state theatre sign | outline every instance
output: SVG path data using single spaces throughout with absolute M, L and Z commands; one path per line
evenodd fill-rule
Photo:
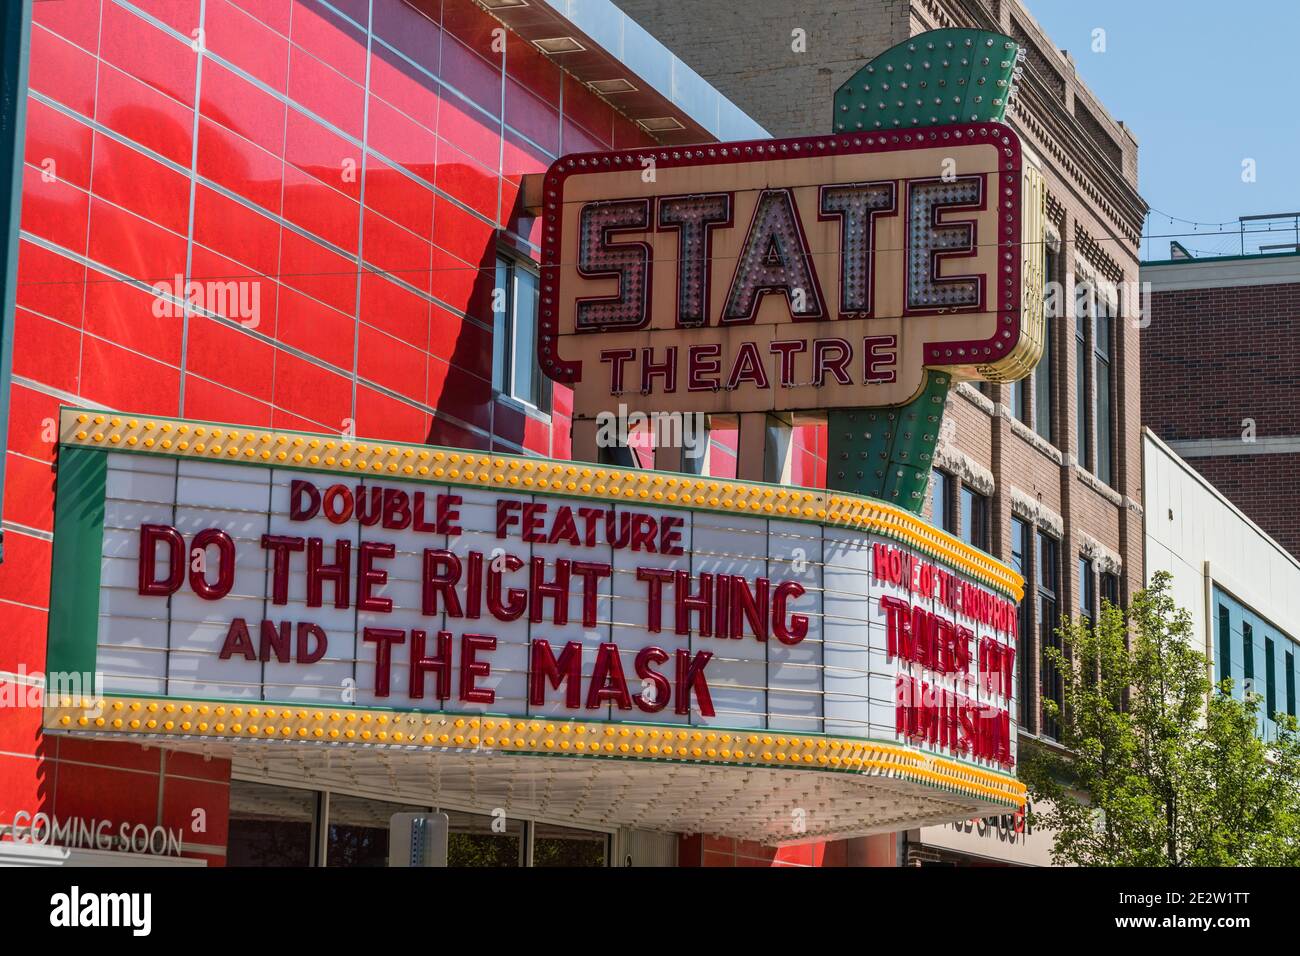
M 560 158 L 545 175 L 540 207 L 544 223 L 539 357 L 544 373 L 575 390 L 575 416 L 594 416 L 621 403 L 640 411 L 789 412 L 906 404 L 923 390 L 926 369 L 944 370 L 959 378 L 1011 381 L 1025 376 L 1041 353 L 1041 177 L 1011 128 L 995 121 L 918 129 L 576 155 Z
M 512 456 L 66 408 L 61 415 L 48 668 L 100 676 L 100 697 L 48 700 L 45 725 L 53 732 L 125 739 L 226 756 L 263 772 L 381 781 L 405 794 L 457 806 L 488 800 L 575 822 L 735 835 L 777 844 L 1003 812 L 1023 804 L 1024 788 L 1015 781 L 1016 614 L 1022 581 L 1010 568 L 895 507 L 854 495 Z

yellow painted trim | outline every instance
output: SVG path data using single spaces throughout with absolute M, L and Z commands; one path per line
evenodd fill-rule
M 762 766 L 898 777 L 1022 808 L 1026 801 L 1026 786 L 1009 775 L 927 754 L 906 746 L 859 739 L 762 730 L 730 730 L 695 726 L 630 724 L 562 718 L 456 715 L 231 701 L 225 702 L 111 696 L 100 699 L 65 697 L 45 708 L 44 723 L 47 730 L 69 733 L 120 734 L 145 739 L 236 741 L 280 741 L 350 747 L 391 747 L 432 752 L 469 750 L 483 752 L 681 762 L 719 766 Z
M 686 507 L 696 511 L 781 518 L 886 535 L 914 547 L 1016 600 L 1023 598 L 1024 580 L 1012 568 L 896 506 L 870 498 L 839 492 L 605 466 L 596 464 L 230 425 L 64 408 L 60 420 L 60 444 L 129 453 L 291 468 L 368 477 L 381 476 L 456 486 L 491 487 L 513 492 L 558 494 L 570 498 L 629 501 L 652 506 Z

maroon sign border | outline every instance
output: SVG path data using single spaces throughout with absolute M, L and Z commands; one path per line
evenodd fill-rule
M 1019 136 L 1005 123 L 983 122 L 930 127 L 913 131 L 900 130 L 873 134 L 846 134 L 705 144 L 685 147 L 666 147 L 569 154 L 556 159 L 543 176 L 540 318 L 537 351 L 543 373 L 556 382 L 571 385 L 581 380 L 582 362 L 562 359 L 558 353 L 557 294 L 563 237 L 562 207 L 565 181 L 572 174 L 620 169 L 638 174 L 650 159 L 656 168 L 669 168 L 759 162 L 780 158 L 842 154 L 865 154 L 987 142 L 996 144 L 1001 152 L 998 188 L 988 192 L 996 198 L 1000 222 L 997 295 L 998 331 L 989 339 L 927 342 L 923 357 L 926 366 L 990 364 L 1010 354 L 1020 338 L 1022 265 L 1021 246 L 1023 154 Z

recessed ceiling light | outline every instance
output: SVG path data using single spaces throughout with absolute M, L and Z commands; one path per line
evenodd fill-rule
M 636 91 L 637 87 L 626 79 L 621 77 L 611 79 L 591 81 L 588 86 L 598 93 L 605 94 L 627 93 Z
M 477 0 L 481 5 L 491 10 L 514 8 L 528 6 L 528 0 Z
M 673 117 L 659 117 L 638 120 L 639 125 L 648 131 L 657 132 L 662 132 L 686 129 L 680 121 Z
M 534 44 L 543 52 L 551 55 L 584 51 L 585 47 L 575 39 L 571 37 L 557 37 L 535 40 Z

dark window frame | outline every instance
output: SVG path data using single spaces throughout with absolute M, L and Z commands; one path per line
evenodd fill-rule
M 1221 601 L 1218 605 L 1218 623 L 1219 629 L 1218 642 L 1219 660 L 1217 664 L 1218 683 L 1231 678 L 1231 650 L 1232 642 L 1231 619 L 1231 608 Z
M 958 486 L 957 493 L 959 509 L 960 535 L 961 539 L 971 546 L 987 552 L 990 550 L 990 517 L 991 505 L 990 498 L 962 481 Z M 967 527 L 968 522 L 967 505 L 970 501 L 969 515 L 971 527 Z
M 955 477 L 941 469 L 933 468 L 931 474 L 931 487 L 930 491 L 932 524 L 952 534 L 956 532 L 956 511 L 954 497 L 954 484 L 958 483 Z M 942 514 L 936 516 L 933 504 L 936 500 L 941 501 L 943 510 Z M 937 500 L 936 494 L 942 484 L 942 492 Z
M 1112 572 L 1102 572 L 1099 576 L 1099 596 L 1102 602 L 1106 602 L 1117 608 L 1122 607 L 1121 588 L 1119 575 Z M 1104 604 L 1099 602 L 1099 614 L 1104 608 Z
M 542 373 L 537 355 L 536 338 L 540 333 L 539 312 L 541 279 L 537 264 L 503 249 L 497 249 L 493 288 L 504 291 L 503 311 L 495 308 L 497 295 L 494 291 L 493 317 L 492 388 L 497 397 L 549 418 L 553 407 L 553 382 Z M 521 288 L 526 285 L 530 286 L 532 298 L 530 339 L 533 345 L 527 349 L 531 387 L 522 390 L 517 384 L 519 357 L 516 353 Z M 529 282 L 520 282 L 520 275 L 528 276 Z
M 1075 411 L 1075 453 L 1079 465 L 1091 472 L 1093 467 L 1092 414 L 1092 382 L 1089 341 L 1096 292 L 1092 278 L 1076 279 L 1074 290 L 1074 342 L 1076 382 L 1074 399 Z
M 1059 621 L 1060 540 L 1040 529 L 1037 533 L 1036 594 L 1040 611 L 1039 624 L 1040 645 L 1039 654 L 1041 701 L 1051 699 L 1060 704 L 1063 700 L 1063 680 L 1061 675 L 1045 656 L 1048 647 L 1062 649 L 1062 641 L 1056 632 Z M 1040 707 L 1039 713 L 1042 735 L 1059 740 L 1060 729 L 1056 722 L 1048 719 Z
M 1275 721 L 1277 712 L 1276 673 L 1276 647 L 1273 638 L 1266 636 L 1264 642 L 1265 664 L 1265 716 L 1268 721 Z
M 1295 655 L 1293 650 L 1289 649 L 1285 651 L 1284 661 L 1286 670 L 1285 677 L 1285 687 L 1287 706 L 1286 714 L 1295 718 L 1297 714 L 1296 699 L 1296 688 Z
M 1255 677 L 1254 664 L 1253 627 L 1248 621 L 1243 621 L 1242 630 L 1243 662 L 1243 694 L 1255 691 L 1253 686 Z
M 1032 723 L 1031 717 L 1035 698 L 1034 690 L 1036 683 L 1033 678 L 1033 652 L 1035 643 L 1032 636 L 1034 596 L 1036 592 L 1032 586 L 1034 555 L 1034 529 L 1030 522 L 1014 514 L 1010 521 L 1009 541 L 1010 545 L 1010 563 L 1024 578 L 1024 596 L 1017 610 L 1019 654 L 1017 665 L 1018 723 L 1027 730 Z
M 1114 367 L 1116 331 L 1117 304 L 1094 288 L 1092 317 L 1092 418 L 1094 433 L 1091 437 L 1093 444 L 1093 465 L 1096 476 L 1108 486 L 1118 486 L 1115 433 L 1116 429 L 1115 402 L 1116 396 Z
M 1080 555 L 1077 564 L 1078 577 L 1077 581 L 1078 587 L 1079 617 L 1090 627 L 1095 627 L 1100 618 L 1099 587 L 1099 579 L 1093 559 Z M 1091 686 L 1100 678 L 1100 662 L 1095 657 L 1081 662 L 1084 680 Z
M 1096 601 L 1096 574 L 1093 560 L 1080 555 L 1078 560 L 1079 610 L 1080 617 L 1092 624 L 1097 620 L 1098 608 Z
M 1061 297 L 1053 298 L 1047 294 L 1053 283 L 1059 283 L 1061 256 L 1058 250 L 1045 242 L 1044 249 L 1044 334 L 1043 353 L 1032 374 L 1033 382 L 1033 426 L 1038 435 L 1053 445 L 1057 445 L 1054 385 L 1056 380 L 1053 365 L 1057 352 L 1055 338 L 1055 326 L 1058 318 L 1057 309 L 1051 306 L 1061 304 Z

